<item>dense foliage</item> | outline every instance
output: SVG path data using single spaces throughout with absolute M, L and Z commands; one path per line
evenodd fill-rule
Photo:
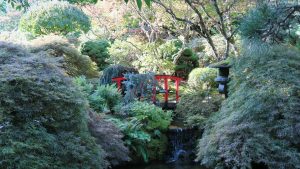
M 68 75 L 73 76 L 79 76 L 83 75 L 88 77 L 90 78 L 99 76 L 99 72 L 97 70 L 97 66 L 89 57 L 85 55 L 81 55 L 79 51 L 73 46 L 75 45 L 70 44 L 67 39 L 64 38 L 59 36 L 55 36 L 51 35 L 53 36 L 47 36 L 38 38 L 32 41 L 31 42 L 31 52 L 40 55 L 47 60 L 52 60 L 56 65 L 57 66 L 63 68 Z
M 104 85 L 113 83 L 112 82 L 112 78 L 117 77 L 122 77 L 127 73 L 139 73 L 133 68 L 120 65 L 112 65 L 103 70 L 103 73 L 101 77 L 100 78 L 100 84 Z
M 101 70 L 102 70 L 108 66 L 107 60 L 109 57 L 108 49 L 110 46 L 109 42 L 105 40 L 94 40 L 92 41 L 88 41 L 82 44 L 80 50 L 83 55 L 88 55 L 97 65 L 100 71 Z
M 190 73 L 188 77 L 188 85 L 192 88 L 194 88 L 200 90 L 210 90 L 216 88 L 217 84 L 214 79 L 218 76 L 217 75 L 218 70 L 213 68 L 194 68 Z
M 30 8 L 22 17 L 20 21 L 20 25 L 19 26 L 22 31 L 30 32 L 35 36 L 42 35 L 46 35 L 52 33 L 63 35 L 67 35 L 69 33 L 76 33 L 85 32 L 89 31 L 91 25 L 88 16 L 86 15 L 79 9 L 75 6 L 63 1 L 48 1 L 39 3 L 30 7 Z
M 204 127 L 207 121 L 212 114 L 218 111 L 221 106 L 221 104 L 223 100 L 222 96 L 218 94 L 214 91 L 215 92 L 211 93 L 204 91 L 193 91 L 193 90 L 183 94 L 178 104 L 177 103 L 176 113 L 177 113 L 179 117 L 183 118 L 184 121 L 187 126 L 192 127 L 196 126 L 202 128 Z
M 163 133 L 167 128 L 170 124 L 172 119 L 172 111 L 164 111 L 160 108 L 154 105 L 149 103 L 136 101 L 129 104 L 123 107 L 122 108 L 120 113 L 126 118 L 121 121 L 114 119 L 113 121 L 120 127 L 123 132 L 125 136 L 125 142 L 133 151 L 132 158 L 142 158 L 146 163 L 150 160 L 161 160 L 164 154 L 167 149 L 167 138 Z
M 175 57 L 173 62 L 175 63 L 176 67 L 175 66 L 175 71 L 176 75 L 182 77 L 187 78 L 188 74 L 195 68 L 199 66 L 198 57 L 193 51 L 193 50 L 189 48 L 185 48 L 187 49 L 184 49 Z
M 8 43 L 0 42 L 0 127 L 0 144 L 1 148 L 0 153 L 0 168 L 55 168 L 59 169 L 68 168 L 105 168 L 105 163 L 103 157 L 103 151 L 96 144 L 94 138 L 90 136 L 87 126 L 87 101 L 74 85 L 71 80 L 67 77 L 56 67 L 48 63 L 42 57 L 29 54 L 27 51 Z
M 220 112 L 210 119 L 203 137 L 200 141 L 199 146 L 198 160 L 199 160 L 208 167 L 251 168 L 253 163 L 262 163 L 266 165 L 270 168 L 300 168 L 300 154 L 299 149 L 300 139 L 299 127 L 300 99 L 299 95 L 300 59 L 299 51 L 285 46 L 272 46 L 253 41 L 247 43 L 247 47 L 239 59 L 235 61 L 233 70 L 234 74 L 230 87 L 230 94 L 228 99 L 224 102 Z
M 271 43 L 277 43 L 288 42 L 294 45 L 298 44 L 298 46 L 300 42 L 299 35 L 295 32 L 299 31 L 299 18 L 300 20 L 299 11 L 300 11 L 299 6 L 286 3 L 279 3 L 278 5 L 272 4 L 264 3 L 256 8 L 252 9 L 249 13 L 244 19 L 241 25 L 240 33 L 244 38 L 255 39 L 260 39 L 266 42 Z
M 93 93 L 88 97 L 91 107 L 95 110 L 101 112 L 113 112 L 115 107 L 119 105 L 121 101 L 122 98 L 120 93 L 115 85 L 99 85 Z
M 125 92 L 124 101 L 125 103 L 129 103 L 137 100 L 148 101 L 148 102 L 152 101 L 153 91 L 152 92 L 153 86 L 157 86 L 157 82 L 153 73 L 142 74 L 138 74 L 128 73 L 123 76 L 127 79 L 123 83 L 125 86 L 126 91 Z
M 89 114 L 89 121 L 88 125 L 92 135 L 96 138 L 96 143 L 100 145 L 102 145 L 101 146 L 105 152 L 105 158 L 109 163 L 110 166 L 116 166 L 126 162 L 130 161 L 129 154 L 129 150 L 124 144 L 123 140 L 122 140 L 124 136 L 121 132 L 119 128 L 111 122 L 104 116 L 95 113 L 91 111 Z
M 198 160 L 209 168 L 257 168 L 300 168 L 299 111 L 299 51 L 293 48 L 300 48 L 299 0 L 228 0 L 224 1 L 212 0 L 201 1 L 183 0 L 77 0 L 55 1 L 0 0 L 0 40 L 20 44 L 29 49 L 29 52 L 9 44 L 0 42 L 0 168 L 105 168 L 123 164 L 129 161 L 137 163 L 163 159 L 168 143 L 179 143 L 183 139 L 175 140 L 170 134 L 169 141 L 166 135 L 172 119 L 171 113 L 151 104 L 154 84 L 158 93 L 156 101 L 157 106 L 165 91 L 161 88 L 162 81 L 155 81 L 154 74 L 176 75 L 184 79 L 180 86 L 180 99 L 176 106 L 176 122 L 182 120 L 187 126 L 200 128 L 204 133 L 199 142 L 199 147 L 191 151 L 198 152 Z M 215 80 L 217 69 L 206 68 L 229 62 L 225 58 L 233 58 L 230 81 L 230 89 L 229 98 L 220 105 L 225 98 L 217 92 Z M 112 83 L 112 78 L 123 76 L 128 80 L 122 82 L 121 91 Z M 169 90 L 170 100 L 174 99 L 174 83 L 170 81 Z M 185 131 L 184 136 L 189 137 L 191 133 Z M 179 157 L 184 156 L 177 151 Z M 173 148 L 180 149 L 181 145 Z M 150 7 L 141 8 L 146 5 Z
M 139 45 L 140 44 L 136 42 L 126 41 L 121 40 L 117 39 L 112 43 L 110 49 L 109 47 L 109 52 L 110 56 L 109 61 L 114 64 L 120 64 L 124 66 L 132 66 L 132 62 L 138 59 L 138 55 L 142 54 L 141 53 L 140 49 L 135 46 Z M 132 45 L 133 44 L 135 45 Z
M 120 93 L 115 85 L 95 85 L 87 81 L 88 80 L 84 77 L 76 77 L 74 81 L 80 88 L 85 94 L 85 95 L 88 99 L 89 103 L 91 107 L 92 108 L 99 113 L 112 112 L 114 112 L 115 108 L 120 106 L 122 99 L 121 93 Z

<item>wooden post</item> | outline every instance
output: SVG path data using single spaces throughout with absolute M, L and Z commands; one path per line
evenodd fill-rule
M 117 78 L 112 78 L 112 82 L 113 81 L 117 83 L 118 90 L 122 90 L 121 85 L 122 81 L 126 79 L 123 77 L 115 77 Z
M 180 80 L 179 79 L 175 79 L 175 83 L 176 95 L 176 103 L 178 103 L 179 99 L 179 86 Z
M 168 103 L 168 97 L 169 93 L 168 92 L 169 88 L 168 83 L 168 78 L 166 77 L 164 77 L 164 83 L 165 97 L 165 103 Z

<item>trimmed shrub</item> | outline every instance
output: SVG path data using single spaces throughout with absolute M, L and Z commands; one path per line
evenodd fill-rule
M 35 39 L 36 40 L 31 41 L 31 45 L 32 45 L 31 49 L 30 49 L 32 53 L 40 55 L 46 59 L 52 59 L 52 60 L 56 65 L 64 70 L 65 70 L 66 74 L 67 74 L 74 77 L 83 75 L 90 78 L 97 77 L 99 77 L 99 72 L 96 70 L 98 69 L 96 65 L 89 57 L 85 55 L 81 55 L 76 48 L 67 41 L 67 39 L 59 36 L 55 36 L 51 35 L 53 36 L 47 36 Z
M 198 56 L 194 53 L 192 49 L 188 48 L 186 48 L 179 52 L 177 56 L 174 59 L 173 64 L 174 62 L 176 66 L 175 69 L 175 74 L 178 76 L 182 77 L 186 79 L 187 78 L 189 73 L 195 68 L 199 66 L 198 60 L 199 60 Z
M 253 41 L 246 44 L 247 46 L 239 58 L 235 60 L 234 64 L 229 96 L 224 102 L 220 112 L 211 117 L 207 125 L 202 139 L 200 139 L 198 151 L 198 160 L 207 167 L 228 168 L 252 168 L 252 164 L 263 164 L 267 166 L 271 169 L 284 168 L 300 168 L 300 120 L 299 116 L 300 112 L 300 54 L 299 50 L 292 49 L 286 46 L 272 46 L 259 42 Z
M 85 14 L 79 9 L 74 5 L 72 5 L 65 1 L 45 1 L 31 6 L 30 8 L 22 17 L 19 24 L 19 28 L 23 31 L 30 32 L 35 36 L 42 35 L 47 35 L 52 33 L 62 35 L 66 35 L 73 32 L 81 32 L 81 31 L 85 32 L 89 31 L 91 26 L 90 21 L 87 15 Z
M 82 44 L 81 45 L 80 50 L 83 55 L 88 55 L 97 65 L 100 71 L 101 70 L 102 70 L 108 66 L 110 64 L 106 61 L 109 57 L 108 48 L 110 47 L 110 43 L 108 41 L 104 40 L 95 40 L 91 41 L 88 41 Z
M 188 77 L 188 85 L 192 88 L 203 90 L 210 90 L 216 88 L 217 84 L 214 79 L 217 77 L 218 70 L 213 68 L 194 68 L 190 73 Z
M 70 168 L 74 169 L 87 168 L 105 168 L 105 162 L 103 158 L 103 152 L 95 142 L 94 138 L 90 136 L 87 126 L 87 102 L 69 78 L 62 74 L 59 69 L 49 63 L 40 57 L 34 56 L 25 51 L 20 48 L 10 44 L 0 42 L 0 127 L 0 160 L 1 158 L 0 168 L 14 169 L 15 168 L 44 168 L 65 169 Z

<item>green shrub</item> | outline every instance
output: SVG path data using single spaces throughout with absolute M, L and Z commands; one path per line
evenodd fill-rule
M 51 33 L 63 35 L 67 35 L 68 33 L 77 32 L 81 32 L 81 31 L 85 32 L 89 31 L 91 25 L 88 16 L 75 6 L 63 1 L 45 1 L 31 6 L 30 8 L 22 17 L 19 24 L 19 28 L 23 31 L 30 32 L 35 36 L 42 35 L 47 35 Z
M 108 48 L 110 47 L 110 43 L 108 41 L 104 40 L 95 40 L 91 41 L 88 41 L 82 44 L 81 45 L 80 50 L 82 54 L 87 55 L 96 63 L 100 71 L 101 70 L 102 70 L 108 66 L 108 64 L 106 60 L 109 58 Z
M 199 60 L 198 56 L 194 53 L 192 49 L 188 48 L 186 48 L 179 52 L 175 58 L 174 59 L 173 63 L 175 63 L 176 67 L 175 66 L 175 71 L 176 75 L 182 77 L 186 79 L 187 78 L 189 73 L 195 68 L 199 66 L 198 60 Z
M 186 125 L 190 127 L 199 126 L 197 127 L 203 128 L 205 125 L 209 117 L 214 113 L 218 111 L 221 106 L 223 99 L 222 95 L 220 95 L 215 92 L 208 95 L 204 92 L 200 91 L 189 91 L 191 92 L 184 93 L 180 99 L 180 100 L 176 107 L 176 113 L 180 116 L 178 117 L 183 118 L 183 119 Z
M 122 99 L 122 96 L 118 89 L 115 85 L 100 85 L 98 86 L 97 86 L 96 90 L 92 92 L 92 93 L 88 98 L 89 102 L 91 107 L 98 112 L 112 112 L 114 111 L 114 107 L 121 103 Z
M 84 95 L 85 95 L 88 99 L 89 95 L 91 95 L 94 90 L 94 85 L 88 82 L 88 81 L 85 76 L 81 76 L 74 78 L 73 81 L 80 89 Z
M 114 121 L 119 127 L 122 131 L 125 136 L 125 142 L 130 148 L 133 153 L 131 155 L 132 158 L 138 160 L 142 159 L 146 162 L 153 160 L 162 160 L 167 148 L 167 139 L 163 132 L 166 131 L 171 122 L 172 118 L 172 111 L 163 111 L 161 108 L 149 103 L 136 101 L 126 105 L 122 107 L 120 114 L 122 120 L 114 119 Z
M 62 68 L 67 74 L 74 77 L 83 75 L 90 78 L 99 77 L 99 73 L 97 70 L 97 65 L 89 57 L 85 55 L 81 55 L 78 51 L 73 45 L 69 43 L 67 39 L 59 36 L 55 36 L 51 35 L 52 36 L 47 36 L 41 37 L 31 41 L 31 52 L 35 54 L 40 55 L 46 60 L 53 63 L 57 66 Z
M 229 96 L 224 102 L 220 112 L 211 117 L 206 127 L 204 134 L 199 143 L 198 154 L 198 160 L 208 167 L 231 168 L 252 168 L 252 164 L 257 164 L 262 163 L 266 165 L 271 169 L 284 168 L 300 168 L 300 150 L 299 152 L 300 140 L 299 126 L 300 100 L 299 94 L 300 88 L 300 54 L 299 50 L 292 49 L 286 46 L 271 46 L 260 42 L 250 41 L 240 57 L 234 61 Z
M 99 113 L 106 112 L 114 112 L 115 108 L 120 106 L 122 101 L 122 96 L 118 89 L 115 85 L 95 85 L 89 82 L 88 81 L 85 77 L 78 77 L 74 79 L 75 84 L 78 86 L 88 99 L 89 103 L 91 107 L 92 108 Z
M 124 135 L 124 139 L 125 145 L 129 147 L 131 151 L 131 157 L 136 158 L 141 158 L 145 161 L 143 162 L 148 162 L 149 160 L 148 154 L 147 152 L 146 145 L 150 142 L 151 138 L 151 137 L 148 133 L 144 132 L 141 128 L 142 126 L 141 122 L 134 118 L 130 120 L 126 120 L 126 119 L 121 120 L 117 118 L 111 118 L 110 120 L 118 126 Z
M 188 85 L 192 88 L 203 90 L 211 90 L 215 88 L 216 88 L 217 84 L 215 81 L 215 79 L 217 76 L 218 70 L 213 68 L 194 68 L 190 73 L 188 77 Z
M 172 112 L 170 111 L 165 111 L 155 105 L 144 102 L 140 102 L 139 101 L 131 103 L 131 104 L 128 109 L 128 114 L 129 118 L 131 117 L 135 118 L 143 123 L 143 125 L 142 129 L 153 132 L 156 130 L 164 131 L 167 129 L 171 122 L 172 118 Z
M 58 68 L 50 64 L 45 60 L 39 56 L 34 56 L 16 46 L 6 43 L 0 42 L 0 127 L 0 144 L 1 148 L 0 153 L 0 168 L 14 169 L 15 168 L 53 168 L 57 169 L 72 168 L 76 169 L 85 168 L 105 168 L 105 163 L 103 156 L 104 152 L 100 148 L 95 142 L 94 138 L 90 136 L 87 126 L 87 102 L 69 78 L 62 74 Z

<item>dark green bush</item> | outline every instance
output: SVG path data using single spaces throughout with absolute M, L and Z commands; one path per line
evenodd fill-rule
M 198 160 L 208 167 L 227 168 L 252 168 L 252 164 L 262 163 L 266 165 L 271 169 L 286 168 L 300 168 L 300 153 L 299 149 L 300 145 L 300 120 L 299 116 L 300 112 L 300 54 L 299 50 L 292 49 L 286 46 L 271 46 L 260 42 L 252 41 L 246 44 L 247 46 L 241 55 L 234 63 L 232 80 L 230 84 L 230 91 L 228 99 L 224 102 L 220 112 L 215 114 L 209 121 L 206 127 L 203 137 L 199 142 L 198 155 Z
M 112 84 L 112 78 L 117 77 L 122 77 L 127 73 L 138 73 L 137 70 L 136 70 L 133 68 L 120 65 L 112 65 L 103 70 L 103 73 L 100 79 L 100 83 L 101 85 Z
M 31 52 L 35 54 L 40 55 L 45 59 L 47 59 L 52 62 L 57 66 L 65 70 L 66 74 L 73 76 L 79 76 L 83 75 L 90 78 L 99 77 L 99 73 L 97 70 L 97 65 L 89 57 L 85 55 L 81 55 L 78 51 L 73 45 L 69 43 L 67 39 L 59 36 L 49 35 L 51 36 L 46 36 L 38 38 L 32 41 L 31 42 Z
M 88 41 L 82 44 L 81 45 L 80 50 L 83 55 L 88 55 L 97 65 L 100 71 L 106 68 L 109 64 L 106 60 L 109 58 L 109 54 L 108 49 L 110 47 L 110 43 L 106 40 L 91 40 L 93 41 Z
M 188 48 L 186 48 L 179 52 L 175 58 L 174 59 L 173 63 L 175 63 L 176 67 L 175 66 L 175 71 L 176 75 L 182 77 L 186 79 L 187 78 L 189 73 L 195 68 L 199 66 L 199 64 L 198 60 L 199 60 L 198 56 L 194 53 L 192 49 Z
M 145 163 L 151 160 L 162 160 L 167 148 L 167 138 L 163 132 L 166 131 L 171 122 L 172 118 L 172 111 L 163 111 L 161 108 L 149 103 L 136 101 L 138 102 L 133 102 L 127 105 L 122 107 L 120 114 L 121 114 L 122 120 L 116 119 L 112 119 L 122 131 L 125 136 L 124 138 L 126 144 L 130 149 L 132 153 L 131 156 L 134 159 L 139 160 L 143 159 Z
M 105 168 L 105 163 L 103 156 L 103 152 L 95 142 L 94 138 L 90 136 L 87 126 L 87 102 L 69 78 L 62 74 L 58 68 L 50 64 L 40 57 L 32 55 L 16 46 L 6 43 L 0 42 L 0 134 L 0 160 L 0 168 L 14 169 L 17 168 L 23 169 L 32 168 L 76 169 L 87 168 Z
M 72 5 L 65 1 L 47 1 L 43 2 L 40 2 L 31 6 L 29 10 L 23 15 L 20 21 L 19 27 L 22 31 L 31 32 L 34 36 L 43 35 L 47 35 L 51 33 L 63 35 L 67 35 L 68 33 L 77 32 L 81 32 L 81 31 L 85 32 L 89 31 L 91 26 L 90 21 L 87 15 L 82 11 L 74 5 Z
M 266 2 L 249 11 L 247 15 L 244 18 L 240 26 L 240 33 L 243 38 L 254 39 L 259 39 L 266 42 L 271 43 L 288 43 L 294 46 L 300 43 L 300 38 L 295 33 L 299 28 L 299 20 L 300 18 L 299 13 L 299 9 L 297 9 L 297 2 L 291 2 L 287 2 L 275 4 L 270 3 Z M 294 10 L 287 10 L 292 9 Z

